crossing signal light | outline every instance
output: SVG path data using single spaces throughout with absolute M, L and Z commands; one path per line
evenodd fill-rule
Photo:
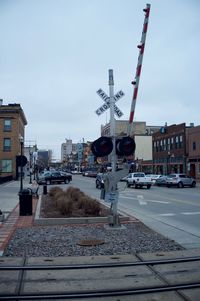
M 112 138 L 110 137 L 103 136 L 99 138 L 92 143 L 91 148 L 92 153 L 97 157 L 103 157 L 107 156 L 112 152 L 113 148 Z M 136 146 L 134 139 L 129 136 L 127 136 L 122 138 L 116 139 L 116 154 L 120 156 L 129 156 L 134 154 Z
M 134 154 L 136 146 L 134 139 L 129 136 L 127 136 L 116 140 L 116 154 L 120 156 L 129 156 Z
M 113 148 L 112 138 L 110 137 L 103 136 L 99 138 L 92 143 L 91 148 L 92 153 L 97 157 L 103 157 L 107 156 L 112 152 Z

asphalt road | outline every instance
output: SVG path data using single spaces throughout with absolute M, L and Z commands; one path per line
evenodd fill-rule
M 119 199 L 118 208 L 127 214 L 133 215 L 152 229 L 176 241 L 186 248 L 200 248 L 200 186 L 193 188 L 169 188 L 152 186 L 150 190 L 144 189 L 126 188 L 125 182 L 120 182 L 118 186 L 119 190 Z M 18 194 L 20 183 L 16 181 L 0 185 L 0 209 L 3 211 L 11 211 L 19 202 Z M 100 190 L 95 188 L 95 179 L 93 178 L 84 177 L 81 175 L 73 175 L 73 179 L 70 185 L 74 186 L 78 187 L 86 193 L 96 198 L 100 198 Z M 29 180 L 28 177 L 24 182 L 24 187 L 30 187 Z M 65 190 L 69 185 L 63 184 L 61 185 Z M 41 185 L 40 188 L 39 193 L 41 193 L 43 188 Z

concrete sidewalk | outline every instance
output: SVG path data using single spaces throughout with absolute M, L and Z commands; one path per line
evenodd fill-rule
M 4 199 L 2 204 L 1 202 L 1 208 L 0 208 L 3 214 L 1 215 L 0 216 L 0 256 L 2 256 L 5 248 L 16 228 L 21 227 L 25 227 L 33 225 L 34 217 L 36 209 L 37 203 L 37 198 L 33 197 L 32 203 L 32 207 L 33 215 L 29 216 L 19 216 L 19 197 L 17 192 L 16 195 L 10 194 L 6 195 L 7 199 L 6 200 L 4 195 Z M 37 185 L 35 181 L 34 180 L 32 184 L 29 183 L 29 179 L 27 178 L 23 180 L 23 187 L 26 188 L 31 188 L 35 189 Z M 14 181 L 12 182 L 1 184 L 5 186 L 9 184 L 13 189 L 20 187 L 20 185 L 19 181 Z

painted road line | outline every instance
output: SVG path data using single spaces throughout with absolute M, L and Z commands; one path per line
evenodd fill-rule
M 160 203 L 165 204 L 169 204 L 171 202 L 166 201 L 152 200 L 146 200 L 149 202 Z
M 200 213 L 200 212 L 181 212 L 181 214 L 186 215 L 199 215 Z
M 147 201 L 145 199 L 144 201 L 144 196 L 142 195 L 137 195 L 137 198 L 140 205 L 147 205 Z
M 142 205 L 147 205 L 147 202 L 144 200 L 138 200 L 139 204 Z
M 171 213 L 165 213 L 161 214 L 157 214 L 160 216 L 175 216 L 177 214 Z
M 137 199 L 139 198 L 135 197 L 130 196 L 132 197 L 129 196 L 125 196 L 120 194 L 118 195 L 122 198 L 125 198 L 135 200 L 139 200 Z

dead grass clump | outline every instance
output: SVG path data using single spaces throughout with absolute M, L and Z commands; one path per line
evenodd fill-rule
M 58 198 L 56 200 L 56 205 L 57 207 L 63 215 L 67 216 L 71 216 L 73 211 L 73 201 L 69 198 L 68 197 L 64 191 L 62 195 L 61 193 Z
M 94 199 L 85 197 L 83 200 L 83 209 L 86 215 L 90 215 L 99 216 L 100 214 L 101 208 L 99 203 Z
M 99 202 L 96 200 L 88 196 L 84 193 L 78 188 L 72 187 L 70 187 L 65 191 L 59 187 L 54 187 L 49 190 L 49 195 L 51 199 L 62 215 L 69 216 L 79 215 L 90 216 L 100 216 L 101 211 L 101 207 Z
M 77 208 L 80 209 L 84 209 L 85 199 L 87 199 L 89 198 L 85 195 L 83 195 L 83 197 L 82 195 L 76 203 Z
M 50 188 L 49 192 L 49 196 L 54 197 L 55 197 L 56 194 L 59 193 L 63 192 L 62 188 L 61 188 L 57 186 L 55 187 Z
M 70 198 L 75 202 L 79 201 L 79 199 L 85 195 L 79 188 L 71 187 L 69 187 L 66 191 L 67 194 L 69 198 Z
M 63 191 L 58 192 L 54 195 L 53 200 L 57 208 L 60 210 L 60 202 L 63 202 L 64 199 L 68 197 L 67 196 L 66 193 L 62 190 Z

